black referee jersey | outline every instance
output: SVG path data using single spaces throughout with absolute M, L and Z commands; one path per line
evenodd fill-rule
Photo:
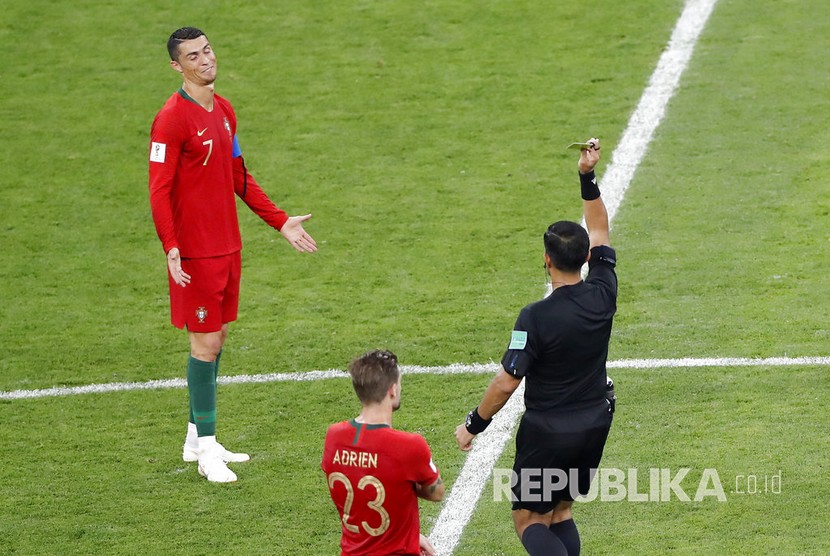
M 522 309 L 514 327 L 509 346 L 501 361 L 505 370 L 516 378 L 525 377 L 525 405 L 528 410 L 541 411 L 555 410 L 606 398 L 606 363 L 613 318 L 616 311 L 617 279 L 614 269 L 616 264 L 616 252 L 609 246 L 596 246 L 591 251 L 587 278 L 580 283 L 555 289 L 551 295 Z

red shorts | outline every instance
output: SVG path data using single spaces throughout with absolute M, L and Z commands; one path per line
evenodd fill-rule
M 173 325 L 180 329 L 186 327 L 189 331 L 203 333 L 220 331 L 224 323 L 232 322 L 237 319 L 241 271 L 241 251 L 225 256 L 195 259 L 182 259 L 182 270 L 191 276 L 191 282 L 185 287 L 175 284 L 168 272 L 171 307 L 171 320 Z

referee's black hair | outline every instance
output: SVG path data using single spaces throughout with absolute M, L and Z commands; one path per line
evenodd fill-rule
M 206 37 L 205 33 L 199 29 L 194 27 L 182 27 L 172 33 L 167 42 L 167 46 L 168 52 L 172 61 L 177 61 L 178 57 L 178 47 L 180 43 L 188 40 L 192 40 L 204 35 Z
M 564 272 L 578 272 L 587 259 L 590 245 L 588 233 L 582 226 L 575 222 L 567 221 L 559 221 L 550 225 L 544 235 L 545 250 L 551 260 L 554 267 Z

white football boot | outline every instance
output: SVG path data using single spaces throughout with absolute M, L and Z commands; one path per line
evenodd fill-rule
M 226 463 L 239 463 L 249 461 L 251 457 L 246 453 L 234 453 L 224 448 L 218 441 L 216 444 L 220 453 L 220 458 Z M 182 458 L 184 462 L 197 462 L 199 453 L 198 445 L 193 445 L 187 442 L 186 441 L 183 447 Z
M 198 437 L 196 427 L 193 423 L 188 423 L 188 429 L 185 442 L 183 446 L 182 455 L 183 462 L 194 462 L 198 461 L 199 448 L 198 443 Z M 220 443 L 216 442 L 221 452 L 221 457 L 225 463 L 238 463 L 250 460 L 250 456 L 245 453 L 235 453 L 227 450 Z
M 200 439 L 201 447 L 198 454 L 198 473 L 210 482 L 223 483 L 235 482 L 237 478 L 236 474 L 227 467 L 227 464 L 222 457 L 224 449 L 215 441 L 215 437 L 204 437 Z M 209 438 L 214 440 L 212 442 L 204 440 Z

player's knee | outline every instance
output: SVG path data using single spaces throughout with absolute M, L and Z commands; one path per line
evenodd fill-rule
M 193 333 L 190 338 L 191 342 L 191 354 L 194 358 L 205 361 L 214 361 L 222 348 L 223 342 L 223 337 L 221 332 L 216 332 L 212 333 Z
M 560 501 L 554 509 L 552 514 L 551 523 L 557 523 L 563 521 L 567 521 L 573 517 L 572 511 L 572 507 L 573 503 L 569 501 Z
M 210 349 L 201 348 L 199 349 L 191 349 L 191 355 L 192 357 L 199 360 L 208 362 L 212 362 L 216 360 L 218 353 L 218 351 Z
M 526 528 L 536 523 L 542 523 L 549 527 L 552 513 L 542 514 L 522 509 L 513 511 L 514 528 L 519 539 L 521 539 Z

